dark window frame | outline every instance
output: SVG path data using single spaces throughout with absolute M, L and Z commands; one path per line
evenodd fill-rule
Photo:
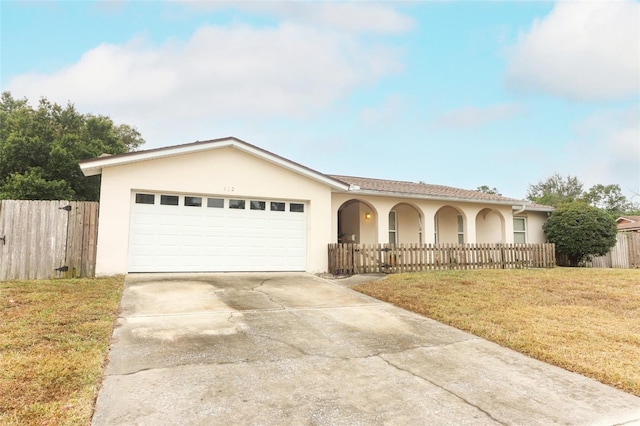
M 289 206 L 289 211 L 291 212 L 300 213 L 304 213 L 304 204 L 302 203 L 290 203 Z
M 207 208 L 224 208 L 224 199 L 222 198 L 207 198 Z M 222 203 L 217 203 L 220 202 Z
M 165 195 L 161 195 L 160 203 L 161 205 L 174 206 L 178 206 L 179 204 L 179 196 L 177 195 L 171 195 L 163 194 Z
M 202 207 L 202 197 L 196 196 L 185 196 L 183 201 L 183 205 L 186 207 Z
M 229 209 L 238 209 L 245 210 L 246 208 L 246 200 L 236 199 L 230 199 L 229 202 Z
M 141 193 L 136 193 L 135 196 L 135 203 L 138 204 L 144 204 L 151 205 L 155 204 L 155 194 Z M 150 201 L 149 199 L 151 196 Z
M 266 210 L 266 201 L 252 200 L 249 202 L 250 206 L 250 210 L 253 210 L 262 211 Z
M 282 211 L 282 212 L 286 211 L 286 207 L 285 202 L 270 202 L 270 211 Z

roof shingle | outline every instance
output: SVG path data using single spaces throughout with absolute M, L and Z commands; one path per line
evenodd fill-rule
M 397 193 L 431 197 L 459 199 L 464 199 L 519 204 L 525 203 L 530 206 L 532 203 L 516 199 L 469 190 L 445 186 L 411 182 L 358 177 L 338 175 L 328 175 L 331 177 L 348 184 L 358 186 L 361 190 L 374 191 L 388 193 Z

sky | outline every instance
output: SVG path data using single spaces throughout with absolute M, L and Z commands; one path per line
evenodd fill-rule
M 577 176 L 587 189 L 596 184 L 618 184 L 631 201 L 640 202 L 640 2 L 620 0 L 544 2 L 496 1 L 343 2 L 313 1 L 28 1 L 0 0 L 0 89 L 35 105 L 42 96 L 61 104 L 73 103 L 79 112 L 106 115 L 119 124 L 135 125 L 146 141 L 144 149 L 233 136 L 323 173 L 431 183 L 469 189 L 484 185 L 497 188 L 506 197 L 525 198 L 529 187 L 555 174 Z

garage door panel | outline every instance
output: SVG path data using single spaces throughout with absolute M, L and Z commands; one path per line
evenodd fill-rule
M 261 201 L 257 198 L 244 200 L 246 209 L 229 209 L 229 199 L 225 199 L 222 207 L 207 207 L 207 197 L 202 198 L 203 207 L 184 206 L 184 195 L 179 195 L 178 205 L 140 204 L 133 202 L 130 235 L 130 272 L 244 271 L 301 271 L 306 269 L 307 227 L 307 212 L 289 212 L 289 202 L 278 199 L 277 203 L 286 203 L 285 211 L 270 211 L 270 202 L 253 202 L 254 210 L 250 201 Z M 159 204 L 162 194 L 156 194 L 155 201 Z M 218 201 L 211 206 L 221 206 Z M 265 210 L 259 210 L 264 204 Z

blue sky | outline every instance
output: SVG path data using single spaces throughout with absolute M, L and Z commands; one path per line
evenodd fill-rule
M 524 199 L 528 186 L 557 173 L 576 176 L 588 187 L 596 183 L 620 185 L 627 197 L 640 200 L 640 160 L 640 3 L 634 1 L 492 2 L 476 1 L 370 2 L 44 1 L 0 1 L 1 23 L 0 86 L 18 98 L 26 97 L 34 104 L 41 95 L 59 103 L 73 102 L 80 112 L 109 115 L 117 122 L 136 126 L 146 140 L 145 149 L 229 136 L 234 136 L 324 173 L 416 181 L 473 189 L 481 185 L 497 187 L 504 195 Z

